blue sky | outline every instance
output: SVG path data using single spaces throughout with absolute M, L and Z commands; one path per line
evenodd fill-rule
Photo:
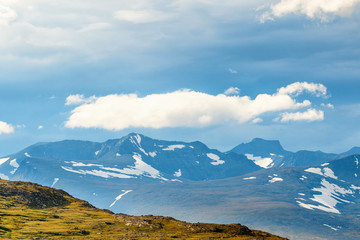
M 242 142 L 246 142 L 255 137 L 280 140 L 285 148 L 292 150 L 307 149 L 334 152 L 347 151 L 351 146 L 360 146 L 360 80 L 360 0 L 345 1 L 335 0 L 308 1 L 304 0 L 242 1 L 188 0 L 78 1 L 74 2 L 31 0 L 25 2 L 17 0 L 0 0 L 0 110 L 0 155 L 10 154 L 36 142 L 76 139 L 104 141 L 110 138 L 118 138 L 131 132 L 137 132 L 160 139 L 192 141 L 201 140 L 210 147 L 227 150 Z

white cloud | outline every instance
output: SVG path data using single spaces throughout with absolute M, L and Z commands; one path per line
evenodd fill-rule
M 144 23 L 148 23 L 162 21 L 170 18 L 172 16 L 168 14 L 163 12 L 148 10 L 119 10 L 121 11 L 116 11 L 114 15 L 116 19 L 126 21 L 137 24 Z
M 43 126 L 41 125 L 39 125 L 37 129 L 39 130 L 43 129 Z
M 233 74 L 237 74 L 238 72 L 235 70 L 231 68 L 227 69 L 229 70 L 229 72 Z
M 260 115 L 265 113 L 292 110 L 310 106 L 311 102 L 307 99 L 302 102 L 298 102 L 288 93 L 298 92 L 297 90 L 287 91 L 280 91 L 273 94 L 258 94 L 254 100 L 247 96 L 227 96 L 223 94 L 214 95 L 188 90 L 183 90 L 162 94 L 152 94 L 144 97 L 140 97 L 135 94 L 115 94 L 102 97 L 92 97 L 90 102 L 86 102 L 72 110 L 71 114 L 64 126 L 71 128 L 101 128 L 109 130 L 119 130 L 132 127 L 154 128 L 173 127 L 199 127 L 212 125 L 232 121 L 239 123 L 244 123 L 256 118 Z M 74 102 L 79 103 L 85 99 L 81 94 L 80 100 Z M 301 91 L 313 91 L 305 88 Z M 305 84 L 295 85 L 300 88 Z M 67 100 L 66 105 L 72 102 Z
M 85 98 L 83 94 L 76 94 L 74 95 L 70 95 L 66 98 L 66 102 L 65 105 L 78 105 L 87 103 L 91 103 L 95 101 L 96 99 L 95 95 L 88 98 Z
M 278 93 L 283 94 L 289 94 L 297 96 L 306 91 L 311 93 L 314 94 L 319 97 L 322 96 L 326 96 L 327 90 L 327 89 L 323 84 L 319 84 L 304 82 L 296 82 L 294 83 L 289 85 L 285 87 L 280 88 L 278 91 Z
M 0 135 L 3 134 L 9 134 L 14 132 L 14 127 L 11 125 L 5 122 L 1 121 L 0 122 Z
M 281 17 L 288 14 L 302 14 L 312 19 L 316 18 L 322 21 L 327 21 L 330 17 L 335 16 L 347 16 L 351 15 L 355 7 L 360 1 L 360 0 L 282 0 L 276 4 L 270 6 L 270 10 L 266 12 L 262 15 L 260 20 L 263 22 L 267 20 L 272 20 L 277 17 Z
M 322 103 L 321 106 L 326 108 L 333 109 L 334 109 L 334 105 L 329 103 L 327 104 Z
M 17 18 L 17 13 L 12 9 L 6 6 L 1 6 L 0 4 L 0 25 L 8 25 L 9 23 Z
M 236 95 L 240 93 L 240 89 L 236 87 L 231 87 L 227 89 L 224 93 L 226 95 Z
M 291 113 L 287 112 L 283 113 L 280 114 L 281 117 L 275 120 L 277 120 L 281 122 L 300 121 L 306 121 L 310 122 L 313 121 L 317 121 L 324 120 L 324 112 L 320 110 L 313 109 L 309 109 L 305 112 L 299 112 Z
M 263 122 L 263 119 L 259 118 L 256 118 L 252 120 L 252 123 L 256 124 L 259 123 Z

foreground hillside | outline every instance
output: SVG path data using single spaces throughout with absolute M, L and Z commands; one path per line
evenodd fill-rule
M 177 238 L 180 239 L 217 239 L 221 238 L 232 239 L 285 239 L 270 234 L 250 229 L 239 224 L 222 225 L 218 224 L 203 224 L 197 223 L 193 224 L 179 221 L 169 217 L 145 216 L 138 217 L 121 214 L 115 214 L 109 211 L 98 209 L 86 202 L 75 198 L 63 191 L 41 186 L 33 183 L 17 182 L 12 182 L 4 180 L 0 180 L 0 238 L 27 239 L 78 239 L 82 238 L 93 239 L 169 239 Z

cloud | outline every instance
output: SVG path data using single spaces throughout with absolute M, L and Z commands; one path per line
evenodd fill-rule
M 296 82 L 294 83 L 289 85 L 285 87 L 280 88 L 278 91 L 279 94 L 289 94 L 297 96 L 306 91 L 311 93 L 314 94 L 319 97 L 322 96 L 326 96 L 327 90 L 327 89 L 323 84 L 319 84 L 303 82 Z
M 281 117 L 274 120 L 282 122 L 299 121 L 308 121 L 308 122 L 324 120 L 324 112 L 320 110 L 313 109 L 309 109 L 305 112 L 299 112 L 291 113 L 287 112 L 283 113 L 280 114 Z
M 334 105 L 329 103 L 327 104 L 322 103 L 321 106 L 326 108 L 333 109 L 334 109 Z
M 9 134 L 14 132 L 14 127 L 11 125 L 5 122 L 1 121 L 0 122 L 0 135 L 3 134 Z
M 39 125 L 37 129 L 39 130 L 43 129 L 43 126 L 41 125 Z
M 66 101 L 65 105 L 79 105 L 81 104 L 94 102 L 96 99 L 95 95 L 88 98 L 85 98 L 84 95 L 80 94 L 76 94 L 74 95 L 69 95 L 66 99 Z
M 281 17 L 285 15 L 292 14 L 302 14 L 312 19 L 319 19 L 322 21 L 327 21 L 332 16 L 347 16 L 351 15 L 355 7 L 360 1 L 360 0 L 297 0 L 282 0 L 276 4 L 270 6 L 270 10 L 266 12 L 262 15 L 260 21 L 264 22 L 268 20 L 274 20 L 274 18 Z
M 233 74 L 237 74 L 238 72 L 235 70 L 231 68 L 227 69 L 229 70 L 229 72 Z
M 156 22 L 166 20 L 170 18 L 171 17 L 170 15 L 163 12 L 158 11 L 146 10 L 119 10 L 121 11 L 116 11 L 114 15 L 116 19 L 126 21 L 137 24 L 146 23 Z
M 226 95 L 236 95 L 240 93 L 240 89 L 236 87 L 231 87 L 227 89 L 224 93 Z
M 17 18 L 17 13 L 12 9 L 6 6 L 1 6 L 0 4 L 0 25 L 8 25 L 9 23 Z
M 214 95 L 190 90 L 180 90 L 173 92 L 162 94 L 153 94 L 141 97 L 135 94 L 116 94 L 99 97 L 92 97 L 88 102 L 81 94 L 78 101 L 66 101 L 67 106 L 71 102 L 80 103 L 82 100 L 86 102 L 72 110 L 71 114 L 64 126 L 70 128 L 100 128 L 110 130 L 120 130 L 132 127 L 148 128 L 181 127 L 202 127 L 234 121 L 241 124 L 257 118 L 262 114 L 297 109 L 310 106 L 311 102 L 307 99 L 302 102 L 298 102 L 289 93 L 301 91 L 299 90 L 286 91 L 282 88 L 273 94 L 259 94 L 253 99 L 247 96 L 227 96 L 223 94 Z M 302 91 L 311 91 L 304 87 Z M 295 85 L 300 88 L 304 85 Z
M 256 118 L 252 120 L 252 123 L 256 124 L 259 123 L 263 122 L 263 119 L 259 118 Z

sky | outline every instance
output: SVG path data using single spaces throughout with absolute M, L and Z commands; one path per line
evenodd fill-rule
M 354 146 L 360 146 L 360 0 L 199 0 L 118 0 L 88 1 L 0 0 L 0 156 L 12 154 L 34 143 L 76 139 L 102 142 L 136 132 L 158 139 L 188 141 L 202 141 L 210 147 L 226 151 L 243 142 L 249 142 L 255 137 L 280 140 L 285 149 L 295 151 L 302 149 L 343 152 Z

